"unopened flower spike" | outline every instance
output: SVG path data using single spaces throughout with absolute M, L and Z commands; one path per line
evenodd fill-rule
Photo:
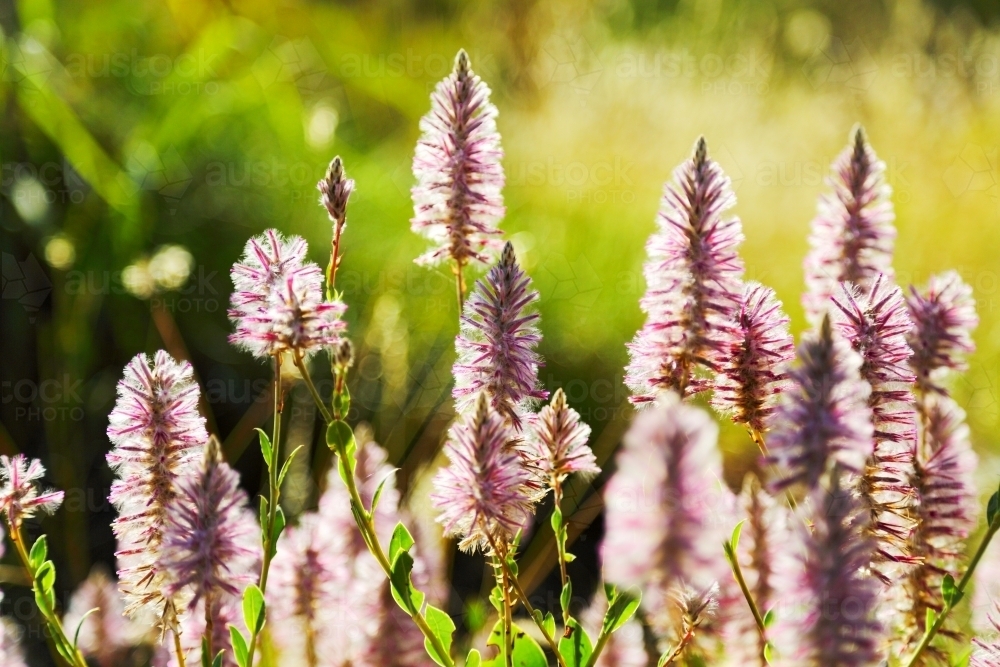
M 910 317 L 914 325 L 908 333 L 907 339 L 913 351 L 909 364 L 916 375 L 917 389 L 920 393 L 944 393 L 943 376 L 967 369 L 967 355 L 976 350 L 972 335 L 979 322 L 971 287 L 962 281 L 961 277 L 953 270 L 931 278 L 925 290 L 921 291 L 912 288 L 906 299 Z
M 890 199 L 891 188 L 885 181 L 885 164 L 879 160 L 866 139 L 863 129 L 859 126 L 853 131 L 851 144 L 837 158 L 832 166 L 833 174 L 829 180 L 834 192 L 820 198 L 817 215 L 812 222 L 812 231 L 809 239 L 810 251 L 805 260 L 805 273 L 807 290 L 803 296 L 803 303 L 810 321 L 816 326 L 830 307 L 830 298 L 837 293 L 839 282 L 849 282 L 866 292 L 878 276 L 883 275 L 888 283 L 893 281 L 892 261 L 896 234 L 893 209 Z
M 456 382 L 453 394 L 459 415 L 469 411 L 482 393 L 486 394 L 493 408 L 519 431 L 524 410 L 532 401 L 547 398 L 547 393 L 540 388 L 537 375 L 540 360 L 534 349 L 542 338 L 537 328 L 538 314 L 530 308 L 538 298 L 538 293 L 531 289 L 531 281 L 517 263 L 512 244 L 507 242 L 500 260 L 477 285 L 465 304 L 461 330 L 456 340 L 458 357 L 453 367 Z
M 445 450 L 450 463 L 434 478 L 435 491 L 431 494 L 432 505 L 439 511 L 437 519 L 447 536 L 460 538 L 459 547 L 465 551 L 481 550 L 488 553 L 492 541 L 508 543 L 533 513 L 536 496 L 531 489 L 531 479 L 517 452 L 507 444 L 513 437 L 513 430 L 491 406 L 485 394 L 480 394 L 470 415 L 463 417 L 452 427 Z
M 327 211 L 333 225 L 331 243 L 331 258 L 327 270 L 327 299 L 331 301 L 334 297 L 333 288 L 336 274 L 342 259 L 340 248 L 343 233 L 346 228 L 346 211 L 349 198 L 355 187 L 355 181 L 346 177 L 342 160 L 338 155 L 331 162 L 323 179 L 318 182 L 317 187 L 321 194 L 320 201 Z
M 712 405 L 723 414 L 731 416 L 733 422 L 745 424 L 756 439 L 767 429 L 769 418 L 773 414 L 780 394 L 787 386 L 786 367 L 795 355 L 794 341 L 788 330 L 789 319 L 783 312 L 773 290 L 760 284 L 751 282 L 745 285 L 740 307 L 736 316 L 739 334 L 715 379 Z
M 744 238 L 739 218 L 724 216 L 736 202 L 728 179 L 716 162 L 708 158 L 705 140 L 701 137 L 695 146 L 694 155 L 675 170 L 673 181 L 666 185 L 657 219 L 659 229 L 649 239 L 646 246 L 649 259 L 643 267 L 648 288 L 640 304 L 648 319 L 629 345 L 630 362 L 626 369 L 626 383 L 633 392 L 632 402 L 638 404 L 652 402 L 662 390 L 673 390 L 684 396 L 706 389 L 710 382 L 695 375 L 696 366 L 719 372 L 738 336 L 734 320 L 741 303 L 743 264 L 736 250 Z
M 823 318 L 819 331 L 808 335 L 799 346 L 797 353 L 798 364 L 788 372 L 790 385 L 774 417 L 774 426 L 768 441 L 770 462 L 777 467 L 777 477 L 773 482 L 774 488 L 783 489 L 798 483 L 814 489 L 834 463 L 852 473 L 860 473 L 873 451 L 873 429 L 870 409 L 867 403 L 871 387 L 860 378 L 861 358 L 844 339 L 834 333 L 828 316 Z
M 25 520 L 33 517 L 39 512 L 51 515 L 61 506 L 64 496 L 64 491 L 40 491 L 38 484 L 45 474 L 45 469 L 38 459 L 28 459 L 22 454 L 11 456 L 0 455 L 0 511 L 7 520 L 13 531 L 18 531 Z
M 463 267 L 473 262 L 487 263 L 501 247 L 497 225 L 505 213 L 501 191 L 504 184 L 504 174 L 501 164 L 503 154 L 496 126 L 497 108 L 489 101 L 490 89 L 471 69 L 468 55 L 461 49 L 456 57 L 453 72 L 438 84 L 431 96 L 431 110 L 420 121 L 421 137 L 416 147 L 412 168 L 418 182 L 412 189 L 414 216 L 411 221 L 411 230 L 426 237 L 432 244 L 432 248 L 416 260 L 417 264 L 434 265 L 449 260 L 454 262 L 460 298 L 464 297 Z
M 528 439 L 531 450 L 531 458 L 543 475 L 549 478 L 550 487 L 554 486 L 570 474 L 575 473 L 591 476 L 601 473 L 594 455 L 587 443 L 592 429 L 580 420 L 580 415 L 573 409 L 568 406 L 565 394 L 561 388 L 554 393 L 550 404 L 545 406 L 531 421 L 531 432 Z

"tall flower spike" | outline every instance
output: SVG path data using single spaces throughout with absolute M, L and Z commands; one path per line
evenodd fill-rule
M 554 393 L 551 403 L 547 405 L 531 420 L 531 432 L 528 438 L 532 461 L 536 462 L 541 473 L 550 479 L 550 483 L 564 480 L 570 473 L 579 473 L 590 476 L 600 474 L 600 469 L 596 463 L 596 459 L 591 449 L 587 444 L 591 431 L 590 427 L 580 421 L 580 415 L 567 405 L 565 394 L 561 388 Z
M 978 459 L 972 449 L 964 413 L 956 403 L 946 396 L 929 395 L 926 404 L 925 427 L 921 443 L 914 443 L 914 468 L 911 479 L 915 494 L 912 510 L 916 526 L 908 541 L 909 551 L 920 562 L 908 570 L 903 583 L 899 622 L 903 642 L 910 646 L 922 636 L 928 608 L 940 613 L 943 606 L 940 589 L 944 574 L 950 574 L 957 579 L 964 556 L 963 542 L 976 526 L 977 495 L 974 477 Z M 960 636 L 957 629 L 946 625 L 941 633 L 954 639 Z
M 854 130 L 852 143 L 837 158 L 832 166 L 833 174 L 829 181 L 834 193 L 821 196 L 809 239 L 811 249 L 805 260 L 806 291 L 802 297 L 807 316 L 813 324 L 818 324 L 829 308 L 829 300 L 837 291 L 839 282 L 851 282 L 866 292 L 880 273 L 892 282 L 892 258 L 896 234 L 893 208 L 889 198 L 891 189 L 884 179 L 885 165 L 867 143 L 863 129 L 859 126 Z
M 63 491 L 46 491 L 40 492 L 37 483 L 46 473 L 41 461 L 37 459 L 28 460 L 22 453 L 11 457 L 4 455 L 0 456 L 0 510 L 14 530 L 18 530 L 25 519 L 33 517 L 40 511 L 47 514 L 54 513 L 62 503 L 64 496 Z
M 434 247 L 416 260 L 418 264 L 434 265 L 451 258 L 459 270 L 472 261 L 487 263 L 492 253 L 500 248 L 498 222 L 505 213 L 501 191 L 504 184 L 504 175 L 501 163 L 503 155 L 496 126 L 497 108 L 489 101 L 490 89 L 471 69 L 465 50 L 459 50 L 452 73 L 438 84 L 431 98 L 431 110 L 420 120 L 421 138 L 416 147 L 412 168 L 418 184 L 412 189 L 415 216 L 411 221 L 412 230 L 430 240 Z
M 872 514 L 869 529 L 876 541 L 875 571 L 887 584 L 893 577 L 891 563 L 908 563 L 906 539 L 912 527 L 908 508 L 915 492 L 909 482 L 913 464 L 911 444 L 916 436 L 911 385 L 915 378 L 907 364 L 912 352 L 905 339 L 911 325 L 901 290 L 887 282 L 882 275 L 877 276 L 866 294 L 851 285 L 843 283 L 841 294 L 833 299 L 834 328 L 862 358 L 860 376 L 871 388 L 868 400 L 873 422 L 874 445 L 872 453 L 859 479 L 859 489 L 863 502 Z
M 346 212 L 348 200 L 355 186 L 354 180 L 346 177 L 341 157 L 337 156 L 331 162 L 323 179 L 318 182 L 317 187 L 321 194 L 320 202 L 326 209 L 333 225 L 331 241 L 331 258 L 327 277 L 329 291 L 341 261 L 340 248 L 340 243 L 343 233 L 346 228 Z M 328 291 L 328 297 L 332 296 Z
M 720 373 L 716 376 L 712 404 L 720 413 L 731 416 L 734 422 L 744 424 L 754 432 L 760 433 L 766 430 L 769 417 L 774 411 L 778 396 L 787 386 L 785 368 L 795 355 L 794 341 L 788 330 L 789 318 L 781 311 L 782 303 L 776 299 L 773 289 L 752 282 L 745 285 L 742 300 L 736 319 L 740 333 L 722 364 Z
M 671 389 L 685 395 L 704 389 L 708 383 L 692 375 L 697 364 L 715 371 L 720 369 L 738 335 L 732 320 L 741 303 L 743 264 L 735 249 L 744 239 L 740 219 L 722 217 L 736 202 L 728 179 L 716 163 L 708 158 L 705 139 L 697 141 L 693 157 L 675 169 L 673 182 L 666 185 L 657 220 L 659 228 L 648 240 L 646 247 L 649 258 L 644 267 L 648 289 L 640 304 L 648 318 L 629 347 L 631 359 L 627 368 L 626 383 L 634 394 L 631 399 L 635 404 L 653 401 L 660 390 Z
M 85 657 L 92 659 L 99 667 L 117 667 L 127 662 L 127 654 L 132 649 L 150 638 L 149 628 L 141 623 L 123 616 L 124 606 L 115 581 L 101 564 L 93 568 L 87 578 L 72 595 L 63 624 L 68 628 L 79 628 L 77 645 Z
M 438 520 L 447 536 L 460 538 L 459 547 L 467 552 L 478 548 L 485 552 L 489 550 L 491 541 L 509 541 L 533 513 L 533 494 L 529 489 L 530 477 L 517 452 L 508 445 L 514 434 L 498 413 L 491 408 L 485 394 L 480 394 L 473 414 L 461 418 L 451 430 L 445 450 L 450 463 L 435 476 L 435 491 L 431 496 L 432 505 L 439 510 Z
M 203 598 L 206 604 L 217 605 L 227 596 L 241 596 L 244 585 L 251 581 L 251 570 L 260 556 L 256 538 L 259 531 L 249 508 L 246 494 L 239 486 L 239 476 L 223 459 L 218 441 L 213 436 L 205 446 L 202 467 L 197 474 L 178 481 L 176 497 L 169 506 L 167 518 L 163 528 L 163 552 L 162 563 L 168 579 L 167 594 L 173 596 L 183 590 L 191 593 L 191 609 Z
M 198 412 L 199 391 L 190 364 L 173 360 L 165 351 L 158 351 L 151 363 L 143 353 L 134 357 L 125 368 L 124 376 L 118 386 L 118 400 L 109 417 L 108 435 L 114 446 L 106 458 L 117 477 L 111 488 L 110 499 L 120 514 L 112 525 L 118 544 L 120 588 L 126 599 L 126 612 L 131 616 L 144 607 L 162 621 L 164 584 L 158 563 L 161 551 L 163 525 L 168 513 L 168 507 L 175 496 L 177 479 L 196 472 L 199 451 L 208 438 L 203 419 Z
M 820 487 L 813 488 L 808 499 L 814 511 L 802 518 L 812 521 L 811 531 L 802 520 L 795 525 L 799 539 L 799 568 L 785 569 L 777 581 L 778 594 L 783 603 L 773 630 L 780 667 L 869 667 L 880 663 L 883 628 L 874 615 L 883 586 L 866 572 L 875 547 L 865 527 L 868 516 L 851 491 L 841 487 L 841 472 L 836 468 L 832 473 L 830 491 Z
M 870 388 L 860 377 L 861 357 L 841 338 L 834 335 L 828 318 L 824 318 L 819 331 L 807 336 L 797 349 L 798 366 L 789 371 L 791 383 L 774 417 L 774 427 L 768 442 L 770 450 L 769 461 L 778 467 L 778 476 L 774 481 L 775 488 L 783 489 L 799 482 L 813 489 L 834 462 L 852 473 L 860 473 L 873 450 L 873 430 L 870 409 L 867 404 Z
M 967 367 L 966 356 L 975 351 L 975 345 L 971 336 L 979 321 L 971 287 L 966 284 L 956 272 L 951 271 L 932 277 L 922 294 L 913 288 L 907 298 L 909 313 L 914 325 L 907 338 L 914 355 L 910 359 L 910 366 L 916 375 L 917 389 L 923 393 L 943 393 L 945 389 L 941 385 L 942 376 L 951 371 L 964 371 Z
M 517 264 L 512 245 L 508 242 L 505 246 L 500 260 L 476 286 L 464 307 L 461 331 L 456 340 L 458 357 L 452 369 L 457 382 L 453 392 L 458 413 L 464 414 L 476 403 L 479 393 L 486 392 L 494 410 L 520 431 L 523 411 L 532 400 L 547 398 L 547 393 L 539 388 L 537 373 L 541 361 L 534 349 L 542 338 L 537 328 L 538 314 L 528 308 L 539 296 L 531 287 L 530 279 Z
M 604 493 L 606 507 L 605 518 L 606 531 L 601 556 L 606 581 L 624 586 L 653 584 L 664 592 L 681 585 L 702 589 L 716 581 L 719 563 L 726 564 L 715 545 L 724 538 L 725 520 L 719 520 L 719 500 L 715 491 L 722 477 L 721 456 L 716 444 L 718 428 L 704 411 L 681 404 L 675 395 L 667 394 L 650 409 L 639 413 L 625 436 L 623 446 L 616 458 L 616 471 L 609 480 Z

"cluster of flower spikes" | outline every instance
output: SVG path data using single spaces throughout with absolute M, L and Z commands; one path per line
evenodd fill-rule
M 505 182 L 501 161 L 503 154 L 496 126 L 497 108 L 489 101 L 490 89 L 471 69 L 468 54 L 463 50 L 457 54 L 453 72 L 438 84 L 431 97 L 431 110 L 420 120 L 421 138 L 417 145 L 412 168 L 418 182 L 413 188 L 414 216 L 411 222 L 412 230 L 426 237 L 434 246 L 417 259 L 417 263 L 433 265 L 451 259 L 460 273 L 462 266 L 472 262 L 487 263 L 500 247 L 496 225 L 505 213 L 501 191 Z
M 633 392 L 632 401 L 638 403 L 652 402 L 662 390 L 673 390 L 685 396 L 707 388 L 709 383 L 695 375 L 696 365 L 718 372 L 738 337 L 733 317 L 741 306 L 743 264 L 735 249 L 744 240 L 739 218 L 725 218 L 723 214 L 736 203 L 729 181 L 717 164 L 708 157 L 706 143 L 702 137 L 696 144 L 693 156 L 674 171 L 674 182 L 666 184 L 657 221 L 660 229 L 647 242 L 648 262 L 643 266 L 648 288 L 640 303 L 648 318 L 629 347 L 631 359 L 626 371 L 626 383 Z
M 323 300 L 323 273 L 318 265 L 306 260 L 307 244 L 300 236 L 285 238 L 273 228 L 247 241 L 242 259 L 232 267 L 231 275 L 234 285 L 229 316 L 236 328 L 229 341 L 261 359 L 290 352 L 301 357 L 322 349 L 338 346 L 346 326 L 341 318 L 347 307 L 339 300 Z

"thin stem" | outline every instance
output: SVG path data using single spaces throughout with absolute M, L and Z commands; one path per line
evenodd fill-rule
M 733 574 L 749 606 L 759 632 L 761 639 L 761 647 L 762 657 L 767 645 L 766 628 L 763 617 L 755 601 L 743 574 L 736 554 L 728 542 L 723 542 L 723 546 L 726 556 L 730 563 Z
M 186 667 L 186 659 L 181 642 L 180 635 L 176 630 L 172 630 L 174 641 L 174 648 L 177 658 L 179 667 Z
M 464 306 L 465 296 L 464 271 L 464 263 L 460 260 L 456 260 L 453 268 L 456 278 L 456 291 L 458 303 L 458 313 L 460 318 L 461 318 Z
M 278 506 L 280 499 L 280 490 L 278 486 L 278 458 L 280 450 L 281 422 L 284 401 L 281 385 L 281 355 L 274 355 L 274 407 L 271 450 L 272 454 L 272 460 L 268 462 L 269 496 L 268 512 L 264 538 L 264 551 L 258 585 L 262 593 L 266 592 L 270 566 L 274 549 L 273 538 Z M 250 628 L 251 635 L 248 647 L 248 665 L 252 665 L 259 634 L 256 628 Z
M 503 565 L 499 554 L 494 554 L 495 565 L 498 569 L 500 575 L 499 579 L 503 600 L 503 636 L 505 661 L 506 667 L 512 667 L 513 663 L 513 636 L 512 603 L 510 597 L 510 584 L 508 574 L 508 569 Z
M 54 639 L 57 644 L 61 644 L 72 652 L 72 663 L 59 653 L 59 657 L 65 662 L 73 667 L 87 667 L 87 663 L 80 652 L 72 642 L 68 639 L 61 621 L 49 604 L 44 595 L 36 594 L 35 599 L 46 622 L 54 635 Z M 16 550 L 28 576 L 33 590 L 36 590 L 36 572 L 31 564 L 29 555 L 24 544 L 19 525 L 8 522 L 11 540 L 15 546 Z
M 568 580 L 568 575 L 566 561 L 566 554 L 565 543 L 561 535 L 557 535 L 556 538 L 561 580 L 561 588 L 564 589 Z M 551 485 L 553 489 L 554 507 L 559 510 L 561 515 L 561 505 L 563 493 L 562 484 L 558 475 L 552 475 Z M 568 615 L 564 613 L 564 624 L 568 622 Z M 563 523 L 560 521 L 560 530 L 563 530 Z
M 934 639 L 957 602 L 964 598 L 965 590 L 971 580 L 973 574 L 984 554 L 992 538 L 1000 527 L 1000 516 L 997 516 L 988 528 L 986 533 L 961 580 L 956 585 L 956 592 L 951 602 L 946 600 L 941 610 L 937 615 L 931 627 L 926 630 L 919 644 L 910 659 L 905 663 L 907 667 L 915 667 L 923 653 Z
M 204 617 L 205 615 L 205 631 L 203 635 L 207 651 L 207 656 L 210 663 L 214 657 L 213 652 L 214 618 L 212 612 L 213 598 L 210 594 L 205 597 L 204 603 L 205 607 Z
M 591 655 L 587 661 L 584 667 L 595 667 L 598 659 L 605 647 L 611 636 L 611 632 L 606 632 L 602 623 L 602 627 L 592 651 Z
M 298 368 L 307 387 L 313 399 L 323 418 L 326 423 L 331 423 L 335 420 L 327 407 L 324 403 L 314 383 L 301 355 L 297 353 L 293 357 L 295 366 Z
M 689 626 L 686 630 L 684 635 L 680 639 L 665 661 L 662 662 L 663 667 L 667 667 L 673 664 L 681 655 L 694 638 L 694 626 Z

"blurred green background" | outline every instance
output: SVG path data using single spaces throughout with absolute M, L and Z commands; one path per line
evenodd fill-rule
M 448 394 L 457 314 L 450 275 L 413 265 L 425 243 L 409 232 L 412 151 L 432 86 L 448 72 L 457 48 L 467 48 L 474 68 L 492 87 L 504 146 L 508 215 L 502 226 L 541 293 L 545 388 L 562 387 L 592 427 L 599 460 L 609 458 L 631 414 L 621 380 L 627 342 L 641 323 L 643 241 L 652 232 L 662 184 L 701 134 L 733 181 L 747 238 L 742 250 L 750 277 L 774 286 L 801 331 L 802 264 L 809 224 L 829 166 L 856 121 L 864 124 L 893 186 L 899 233 L 896 263 L 900 284 L 923 284 L 931 273 L 955 267 L 974 288 L 982 320 L 970 371 L 955 392 L 969 413 L 985 488 L 996 483 L 1000 419 L 1000 259 L 1000 7 L 990 0 L 807 1 L 801 0 L 388 1 L 343 3 L 182 0 L 154 3 L 124 1 L 0 0 L 3 70 L 0 82 L 0 246 L 3 256 L 0 453 L 23 451 L 46 460 L 52 482 L 68 492 L 66 508 L 44 525 L 55 539 L 62 586 L 69 588 L 113 553 L 105 429 L 122 367 L 135 353 L 163 348 L 193 361 L 208 398 L 209 420 L 252 492 L 262 472 L 251 430 L 269 417 L 268 369 L 227 345 L 228 270 L 248 237 L 271 227 L 308 238 L 314 260 L 326 264 L 330 228 L 314 187 L 332 156 L 340 153 L 358 188 L 351 205 L 341 276 L 360 359 L 352 379 L 356 420 L 369 422 L 418 506 L 452 411 Z M 579 572 L 596 569 L 593 551 L 600 534 L 598 479 L 573 491 Z M 293 515 L 314 505 L 328 457 L 313 446 L 294 473 L 286 507 Z M 289 445 L 320 442 L 309 397 L 294 391 L 288 416 Z M 732 484 L 755 458 L 752 445 L 738 429 L 723 428 L 723 443 Z M 523 572 L 542 592 L 553 561 L 544 529 L 528 547 Z M 479 586 L 481 564 L 462 559 L 456 568 L 458 597 Z

